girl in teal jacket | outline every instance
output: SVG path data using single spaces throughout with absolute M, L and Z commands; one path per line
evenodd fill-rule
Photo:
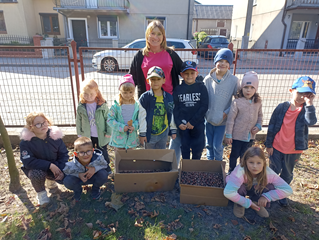
M 76 124 L 77 134 L 79 137 L 83 136 L 91 138 L 94 148 L 97 148 L 101 150 L 106 161 L 109 163 L 109 159 L 107 151 L 107 144 L 109 143 L 111 134 L 112 133 L 111 129 L 107 124 L 107 118 L 109 110 L 107 104 L 100 91 L 96 82 L 93 79 L 82 82 L 82 86 L 80 96 L 80 102 L 77 108 Z M 110 167 L 106 170 L 111 173 Z
M 110 146 L 116 147 L 118 149 L 128 149 L 137 147 L 139 142 L 138 137 L 137 131 L 139 127 L 138 120 L 138 112 L 139 108 L 138 103 L 134 100 L 135 86 L 132 76 L 129 73 L 120 79 L 119 92 L 120 90 L 119 98 L 119 102 L 115 101 L 109 112 L 107 122 L 112 129 L 112 134 L 110 144 Z

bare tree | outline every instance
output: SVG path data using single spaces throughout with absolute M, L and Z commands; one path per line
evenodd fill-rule
M 3 143 L 6 153 L 8 164 L 10 178 L 9 191 L 14 192 L 15 192 L 19 191 L 21 187 L 19 175 L 19 172 L 16 166 L 12 148 L 10 140 L 6 129 L 2 120 L 1 115 L 0 117 L 0 132 L 2 139 Z

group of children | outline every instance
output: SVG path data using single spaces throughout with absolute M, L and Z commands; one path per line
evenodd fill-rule
M 215 68 L 205 77 L 204 82 L 195 81 L 198 74 L 196 63 L 189 61 L 184 61 L 180 74 L 183 80 L 181 85 L 176 86 L 172 95 L 164 91 L 161 86 L 165 83 L 165 76 L 163 70 L 159 67 L 155 66 L 149 69 L 147 75 L 147 81 L 151 89 L 142 94 L 138 101 L 134 100 L 135 90 L 135 84 L 131 75 L 127 74 L 120 79 L 119 90 L 119 98 L 109 110 L 94 80 L 84 81 L 77 113 L 76 126 L 79 137 L 74 143 L 75 155 L 73 161 L 67 163 L 63 171 L 67 175 L 63 181 L 66 187 L 73 190 L 75 199 L 80 200 L 82 184 L 93 183 L 92 198 L 99 198 L 99 187 L 107 181 L 107 177 L 111 172 L 106 147 L 107 143 L 117 149 L 134 149 L 140 144 L 145 145 L 145 149 L 165 149 L 168 136 L 175 140 L 177 132 L 181 140 L 181 150 L 183 159 L 189 159 L 192 152 L 192 159 L 200 159 L 206 142 L 208 160 L 223 160 L 223 140 L 226 131 L 225 143 L 232 145 L 227 183 L 224 192 L 225 196 L 234 202 L 234 214 L 238 217 L 243 217 L 244 209 L 250 207 L 258 212 L 260 216 L 267 217 L 268 213 L 264 208 L 271 201 L 280 200 L 281 205 L 286 206 L 287 202 L 286 198 L 293 192 L 289 185 L 293 177 L 293 169 L 303 150 L 307 149 L 308 131 L 308 126 L 316 123 L 315 109 L 313 105 L 313 100 L 315 96 L 315 82 L 309 77 L 300 77 L 294 82 L 290 91 L 292 95 L 291 101 L 280 104 L 273 113 L 269 124 L 266 145 L 270 160 L 270 167 L 267 166 L 266 159 L 262 150 L 256 147 L 252 147 L 256 133 L 261 130 L 263 116 L 261 98 L 257 92 L 258 88 L 258 74 L 252 71 L 245 74 L 241 82 L 235 76 L 230 73 L 229 68 L 233 61 L 233 53 L 227 49 L 220 49 L 214 59 Z M 240 164 L 236 167 L 238 156 L 241 160 Z M 246 198 L 247 194 L 252 200 Z

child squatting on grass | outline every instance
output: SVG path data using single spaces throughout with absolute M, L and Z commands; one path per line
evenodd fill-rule
M 63 182 L 66 188 L 74 191 L 74 198 L 77 202 L 81 200 L 82 189 L 82 185 L 93 184 L 92 189 L 91 195 L 92 199 L 99 199 L 100 195 L 100 188 L 103 184 L 107 182 L 108 177 L 108 173 L 106 169 L 108 168 L 108 164 L 105 160 L 101 150 L 93 148 L 93 144 L 90 138 L 84 137 L 79 137 L 74 143 L 74 156 L 72 161 L 66 163 L 63 171 L 66 175 Z
M 294 167 L 300 158 L 302 152 L 308 148 L 308 126 L 314 125 L 317 121 L 315 108 L 313 105 L 313 101 L 315 97 L 315 81 L 306 75 L 295 80 L 290 90 L 292 97 L 291 101 L 284 102 L 278 105 L 272 114 L 268 127 L 267 138 L 265 144 L 270 160 L 270 168 L 272 169 L 289 184 L 290 184 L 293 178 L 293 173 Z M 279 201 L 279 205 L 286 207 L 288 203 L 286 198 Z
M 232 144 L 231 153 L 229 159 L 229 169 L 228 174 L 230 174 L 236 166 L 238 157 L 242 158 L 247 149 L 253 145 L 256 133 L 261 130 L 263 113 L 262 114 L 262 109 L 261 98 L 257 92 L 258 88 L 258 78 L 257 73 L 252 71 L 245 73 L 241 83 L 241 88 L 238 93 L 236 99 L 232 102 L 231 107 L 229 114 L 227 118 L 226 127 L 226 144 Z
M 270 206 L 270 202 L 285 198 L 293 193 L 292 188 L 271 169 L 267 166 L 266 159 L 262 149 L 258 147 L 250 147 L 245 153 L 241 160 L 241 164 L 236 167 L 226 179 L 227 183 L 224 192 L 225 197 L 234 202 L 233 212 L 236 217 L 241 218 L 245 215 L 245 208 L 251 208 L 255 210 L 260 217 L 269 217 L 269 212 L 264 208 Z M 246 198 L 247 195 L 250 198 Z
M 132 75 L 127 74 L 120 78 L 119 91 L 119 100 L 114 102 L 109 112 L 108 117 L 107 123 L 112 129 L 112 133 L 110 145 L 118 149 L 132 149 L 137 147 L 139 143 L 137 131 L 139 127 L 138 118 L 139 108 L 138 103 L 134 100 L 135 88 L 135 84 L 133 80 Z
M 78 137 L 84 136 L 92 139 L 93 147 L 100 149 L 102 152 L 105 160 L 109 163 L 109 159 L 107 149 L 107 144 L 109 143 L 111 134 L 111 128 L 107 126 L 107 115 L 109 111 L 107 104 L 100 91 L 96 82 L 92 79 L 93 80 L 86 80 L 81 83 L 81 87 L 80 100 L 79 104 L 77 108 L 76 121 L 76 125 L 77 133 Z M 109 165 L 107 171 L 111 174 L 112 172 Z
M 20 135 L 21 142 L 20 143 L 20 158 L 23 164 L 22 169 L 26 175 L 31 181 L 33 187 L 37 193 L 38 204 L 42 205 L 50 202 L 50 200 L 45 189 L 45 182 L 47 182 L 47 188 L 52 189 L 57 187 L 56 182 L 62 185 L 64 176 L 62 171 L 69 158 L 67 148 L 62 140 L 63 134 L 59 128 L 52 125 L 51 121 L 41 112 L 31 112 L 26 118 L 26 124 Z
M 139 100 L 139 120 L 140 128 L 139 130 L 140 142 L 143 146 L 145 141 L 145 149 L 166 149 L 166 144 L 168 136 L 170 134 L 173 140 L 176 136 L 176 126 L 174 121 L 173 112 L 174 104 L 172 95 L 165 91 L 164 91 L 162 87 L 165 82 L 165 78 L 164 71 L 160 67 L 154 66 L 148 70 L 147 76 L 147 80 L 151 88 L 150 90 L 142 94 Z

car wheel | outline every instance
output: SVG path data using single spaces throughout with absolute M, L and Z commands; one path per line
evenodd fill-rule
M 113 72 L 117 70 L 118 70 L 118 64 L 116 60 L 116 59 L 108 57 L 109 58 L 104 58 L 101 62 L 101 70 L 104 71 L 109 72 Z

